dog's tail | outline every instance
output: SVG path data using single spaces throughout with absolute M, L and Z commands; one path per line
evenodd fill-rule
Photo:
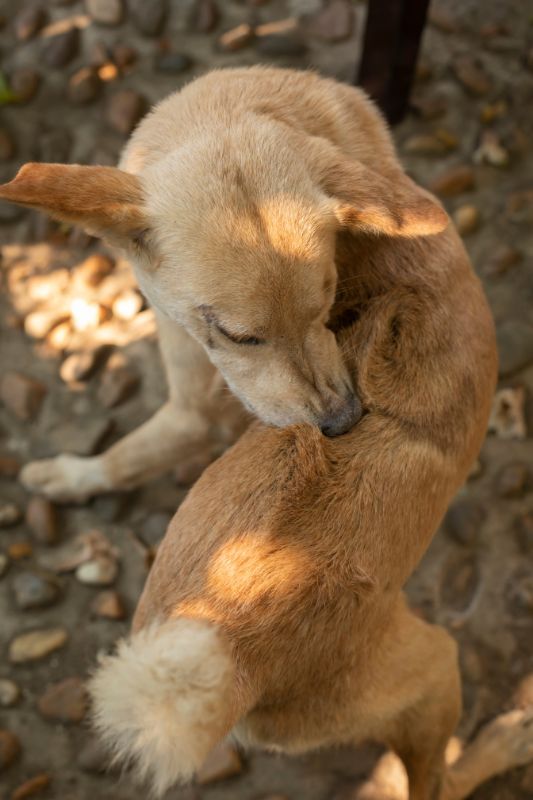
M 189 780 L 199 768 L 210 750 L 225 735 L 234 669 L 228 646 L 215 626 L 204 622 L 187 618 L 179 618 L 157 626 L 149 627 L 120 642 L 114 655 L 105 657 L 89 683 L 89 690 L 93 700 L 95 725 L 103 740 L 110 748 L 116 760 L 132 764 L 139 778 L 150 783 L 156 795 L 160 795 L 176 782 Z

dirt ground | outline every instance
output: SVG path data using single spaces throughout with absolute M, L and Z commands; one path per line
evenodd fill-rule
M 1 274 L 0 281 L 0 728 L 10 732 L 0 747 L 0 798 L 8 798 L 28 780 L 37 779 L 16 797 L 34 795 L 65 800 L 122 800 L 144 796 L 124 777 L 102 772 L 106 764 L 87 727 L 82 681 L 97 656 L 127 630 L 152 551 L 187 489 L 172 474 L 136 491 L 96 498 L 83 505 L 51 505 L 28 495 L 17 481 L 18 468 L 29 460 L 66 451 L 88 454 L 100 451 L 142 422 L 160 405 L 166 393 L 151 317 L 124 262 L 86 258 L 104 250 L 97 242 L 34 213 L 0 205 Z M 426 618 L 447 626 L 460 645 L 465 710 L 459 734 L 466 739 L 497 712 L 533 698 L 527 675 L 533 672 L 533 237 L 533 157 L 533 8 L 522 0 L 439 0 L 430 11 L 410 113 L 393 132 L 406 169 L 417 181 L 438 191 L 459 227 L 493 309 L 502 359 L 496 413 L 477 465 L 408 587 L 411 602 Z M 324 17 L 321 0 L 216 0 L 140 0 L 96 2 L 0 0 L 0 180 L 7 180 L 28 160 L 114 164 L 131 128 L 150 105 L 211 67 L 262 62 L 316 69 L 348 82 L 355 74 L 366 10 L 363 2 L 332 0 Z M 169 792 L 174 800 L 257 800 L 274 796 L 291 800 L 340 800 L 370 770 L 375 749 L 322 751 L 296 759 L 249 753 L 228 765 L 235 776 Z M 474 793 L 476 800 L 523 800 L 533 797 L 532 765 L 497 779 Z M 28 643 L 17 639 L 22 633 L 55 629 L 39 660 L 29 660 Z M 291 19 L 269 31 L 260 25 Z

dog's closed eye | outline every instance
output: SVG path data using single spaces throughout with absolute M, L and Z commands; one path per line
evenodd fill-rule
M 236 344 L 254 346 L 264 344 L 265 340 L 251 334 L 243 333 L 235 333 L 231 332 L 221 324 L 211 306 L 203 304 L 198 307 L 204 319 L 210 328 L 213 327 L 223 336 L 230 341 Z M 213 346 L 211 335 L 207 345 Z

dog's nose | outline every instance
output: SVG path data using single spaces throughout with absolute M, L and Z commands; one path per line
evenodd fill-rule
M 348 398 L 339 405 L 336 405 L 334 409 L 330 409 L 320 422 L 320 429 L 323 434 L 328 437 L 333 437 L 338 436 L 347 432 L 358 422 L 362 414 L 362 409 L 361 404 L 356 395 L 350 394 Z

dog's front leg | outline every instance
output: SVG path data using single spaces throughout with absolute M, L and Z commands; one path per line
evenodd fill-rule
M 160 342 L 169 388 L 169 401 L 151 418 L 101 455 L 87 458 L 66 454 L 26 465 L 21 472 L 21 480 L 27 488 L 60 501 L 82 501 L 93 495 L 108 491 L 132 488 L 177 465 L 185 466 L 192 462 L 196 470 L 205 466 L 238 436 L 247 424 L 246 415 L 238 400 L 228 393 L 219 374 L 208 358 L 203 348 L 178 324 L 159 317 L 158 322 Z

